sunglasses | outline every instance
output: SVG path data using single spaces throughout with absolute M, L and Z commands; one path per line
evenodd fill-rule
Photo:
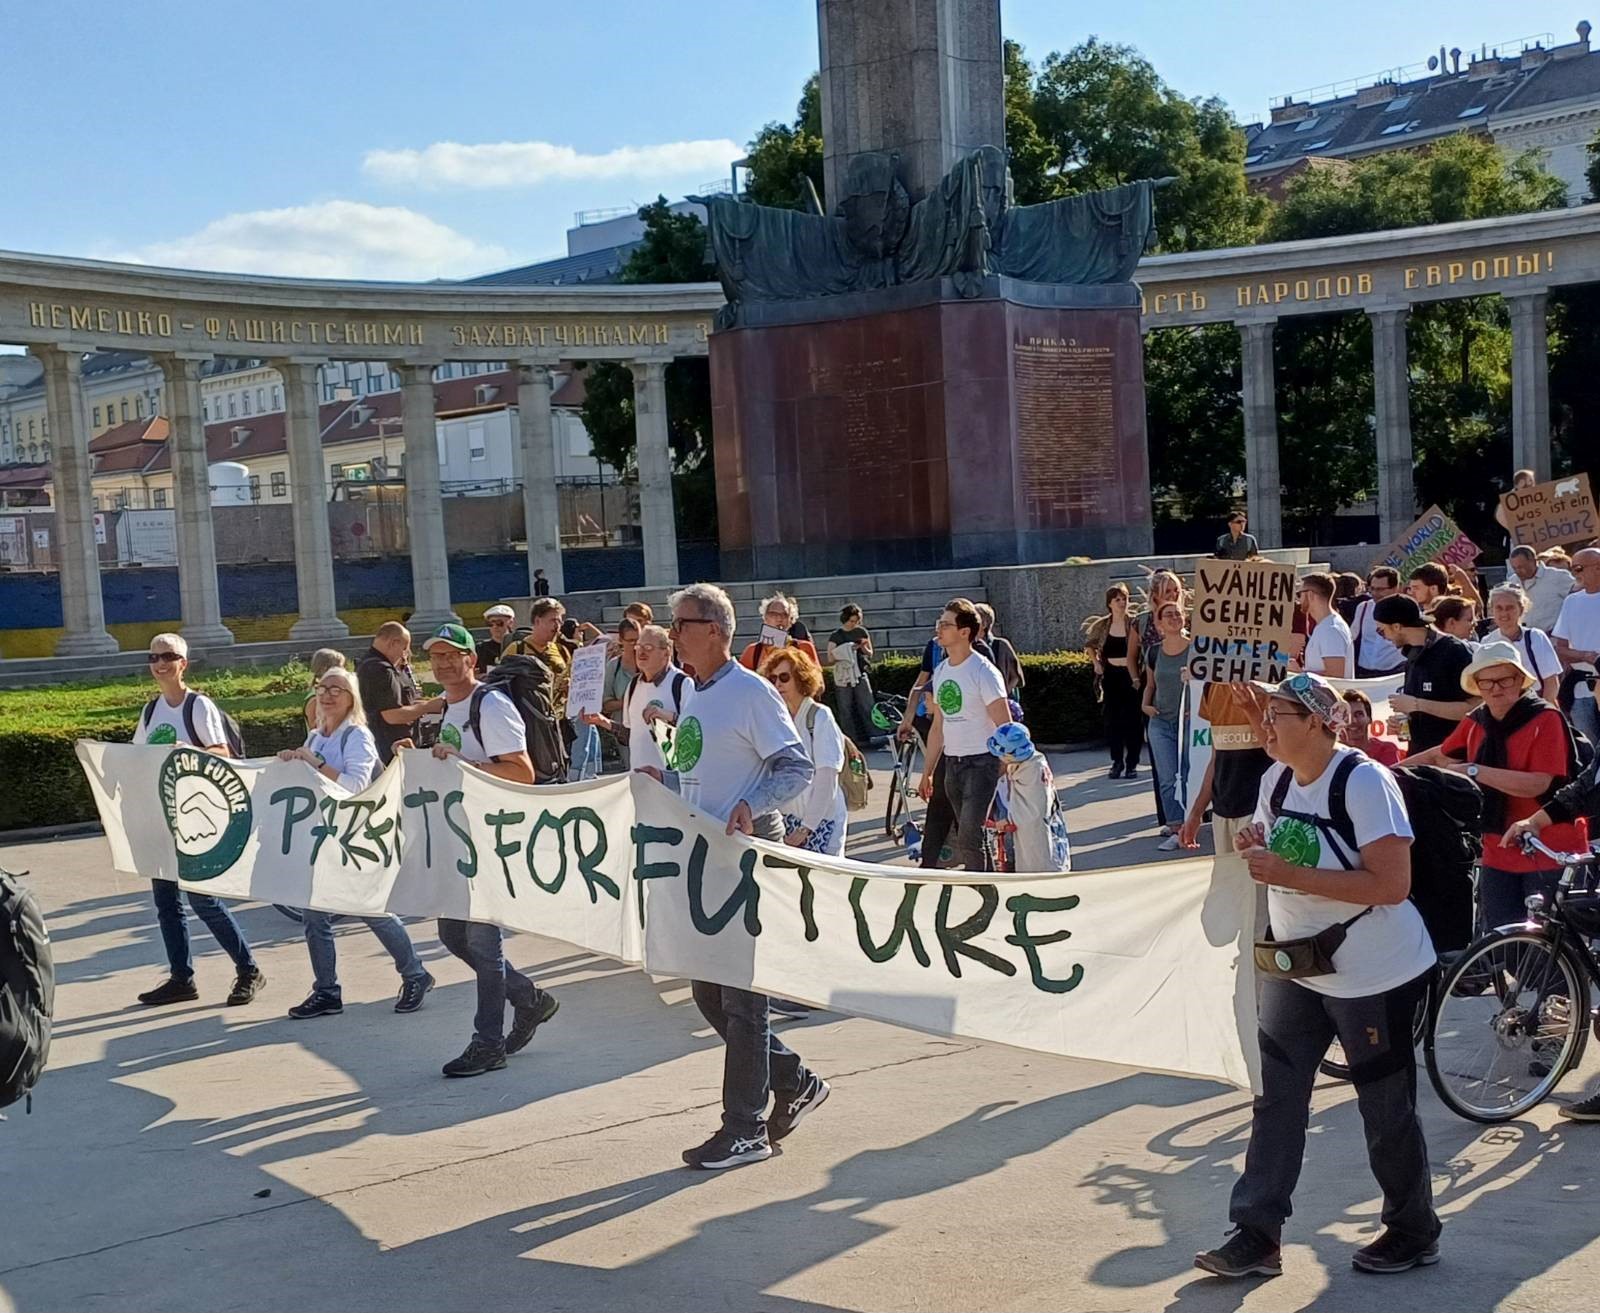
M 1477 676 L 1475 682 L 1480 690 L 1487 691 L 1497 691 L 1522 683 L 1521 675 L 1512 675 L 1493 677 Z
M 180 654 L 169 652 L 160 652 L 147 654 L 147 663 L 153 666 L 183 659 Z
M 779 684 L 787 684 L 793 682 L 793 677 L 792 673 L 786 670 L 779 670 L 769 676 L 770 683 Z

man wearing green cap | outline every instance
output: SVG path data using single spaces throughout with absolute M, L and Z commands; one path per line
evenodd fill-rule
M 481 687 L 476 676 L 476 646 L 469 630 L 458 624 L 445 624 L 424 642 L 435 679 L 444 689 L 445 711 L 434 755 L 442 760 L 455 755 L 486 773 L 519 783 L 535 783 L 534 770 L 527 751 L 525 725 L 513 702 L 500 691 Z M 477 976 L 477 1005 L 473 1038 L 461 1055 L 442 1067 L 446 1077 L 470 1077 L 505 1068 L 507 1056 L 526 1046 L 539 1026 L 557 1012 L 558 1001 L 505 961 L 502 931 L 498 926 L 449 918 L 438 919 L 439 939 L 448 951 L 472 967 Z M 508 1034 L 505 1028 L 505 1007 L 509 1000 L 513 1009 L 513 1023 Z

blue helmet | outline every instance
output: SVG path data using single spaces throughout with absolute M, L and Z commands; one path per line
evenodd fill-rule
M 1019 702 L 1014 699 L 1008 699 L 1008 710 L 1013 722 L 1020 724 L 1024 721 L 1023 710 Z
M 1029 732 L 1025 726 L 1015 721 L 998 727 L 988 740 L 987 749 L 994 756 L 1021 761 L 1030 759 L 1036 752 Z

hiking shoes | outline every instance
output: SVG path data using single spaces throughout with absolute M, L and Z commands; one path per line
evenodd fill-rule
M 513 1022 L 507 1034 L 504 1049 L 506 1055 L 516 1054 L 529 1043 L 540 1026 L 554 1016 L 559 1009 L 559 1001 L 548 992 L 542 991 L 532 1007 L 514 1009 Z
M 460 1056 L 446 1063 L 442 1068 L 443 1075 L 454 1078 L 471 1077 L 502 1069 L 506 1067 L 506 1053 L 503 1046 L 493 1046 L 486 1044 L 474 1037 Z
M 232 988 L 225 1001 L 228 1006 L 240 1006 L 249 1004 L 265 986 L 266 978 L 259 968 L 252 968 L 248 970 L 242 970 L 237 974 Z
M 1223 1245 L 1215 1249 L 1198 1253 L 1194 1260 L 1195 1267 L 1216 1276 L 1233 1279 L 1254 1276 L 1276 1277 L 1282 1274 L 1280 1243 L 1263 1232 L 1249 1226 L 1239 1226 L 1232 1231 Z
M 1440 1257 L 1437 1239 L 1423 1240 L 1386 1229 L 1378 1238 L 1352 1255 L 1352 1266 L 1357 1270 L 1375 1274 L 1393 1274 L 1437 1263 Z
M 403 980 L 394 1009 L 398 1013 L 409 1013 L 417 1011 L 422 1007 L 425 996 L 436 984 L 435 978 L 428 972 L 422 976 Z
M 193 978 L 182 980 L 175 977 L 170 977 L 160 985 L 137 996 L 137 1001 L 144 1006 L 161 1006 L 190 1001 L 198 1000 L 199 996 L 197 987 Z
M 291 1006 L 286 1012 L 291 1019 L 309 1019 L 317 1017 L 343 1014 L 341 997 L 314 989 L 301 1004 Z

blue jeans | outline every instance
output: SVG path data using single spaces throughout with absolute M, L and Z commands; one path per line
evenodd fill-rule
M 1600 701 L 1590 698 L 1582 698 L 1573 700 L 1570 718 L 1572 725 L 1589 739 L 1590 743 L 1600 750 Z
M 152 881 L 153 898 L 171 974 L 176 979 L 187 981 L 193 978 L 194 970 L 187 916 L 181 900 L 183 893 L 175 881 L 156 879 Z M 213 897 L 189 891 L 186 895 L 192 908 L 241 972 L 254 971 L 256 963 L 237 923 L 225 906 Z
M 337 999 L 343 997 L 336 970 L 336 950 L 333 932 L 333 914 L 307 909 L 302 912 L 305 937 L 314 975 L 314 990 Z M 427 975 L 403 922 L 395 915 L 360 918 L 373 932 L 391 956 L 403 980 L 420 980 Z
M 1179 809 L 1176 796 L 1177 778 L 1180 755 L 1180 727 L 1177 719 L 1169 720 L 1156 716 L 1148 720 L 1149 741 L 1159 797 L 1161 814 L 1169 824 L 1180 824 L 1183 814 Z
M 508 1000 L 515 1009 L 524 1010 L 538 1006 L 545 993 L 529 979 L 504 960 L 503 934 L 499 926 L 440 917 L 438 924 L 439 940 L 449 952 L 473 968 L 477 977 L 477 1006 L 474 1021 L 474 1034 L 479 1041 L 492 1047 L 502 1047 L 504 1043 L 505 1009 Z
M 811 1076 L 799 1057 L 770 1030 L 768 995 L 708 982 L 693 981 L 692 992 L 696 1006 L 726 1045 L 722 1093 L 724 1128 L 735 1135 L 753 1135 L 764 1127 L 767 1105 L 773 1091 L 781 1098 L 795 1094 Z
M 576 782 L 593 778 L 598 774 L 601 762 L 601 746 L 597 728 L 574 718 L 571 723 L 574 734 L 569 763 L 568 782 Z

